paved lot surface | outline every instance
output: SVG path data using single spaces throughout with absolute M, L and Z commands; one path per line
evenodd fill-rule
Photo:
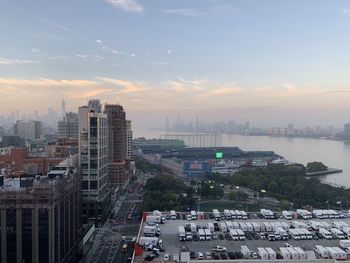
M 285 247 L 287 242 L 289 245 L 301 247 L 305 251 L 314 250 L 314 245 L 331 246 L 339 246 L 339 239 L 327 240 L 323 239 L 315 240 L 297 240 L 291 239 L 284 241 L 271 241 L 251 238 L 253 240 L 235 241 L 224 239 L 225 240 L 197 241 L 180 241 L 178 235 L 178 226 L 193 222 L 197 225 L 206 226 L 208 222 L 214 222 L 216 221 L 204 219 L 204 220 L 187 221 L 185 220 L 169 220 L 164 224 L 160 224 L 161 234 L 159 238 L 163 240 L 166 251 L 161 253 L 159 259 L 164 258 L 164 253 L 177 254 L 180 252 L 180 248 L 184 246 L 188 247 L 189 251 L 200 252 L 212 252 L 212 248 L 217 245 L 223 246 L 227 248 L 227 251 L 240 251 L 240 246 L 247 245 L 252 251 L 256 251 L 257 247 L 271 247 L 276 253 L 279 247 Z M 291 221 L 280 219 L 271 220 L 261 219 L 249 219 L 247 220 L 234 220 L 238 222 L 273 222 L 277 220 L 283 222 L 290 224 Z M 345 219 L 337 219 L 329 220 L 331 219 L 315 220 L 318 221 L 330 223 L 337 220 L 346 222 L 350 224 L 350 218 Z M 306 223 L 306 220 L 297 220 Z M 144 256 L 150 253 L 145 251 Z M 215 232 L 219 235 L 220 232 Z

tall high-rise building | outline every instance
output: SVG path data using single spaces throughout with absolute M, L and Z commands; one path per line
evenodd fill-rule
M 132 124 L 130 120 L 128 120 L 126 121 L 127 129 L 127 158 L 128 160 L 132 160 L 133 158 L 133 154 L 132 150 L 133 146 L 133 139 Z
M 107 115 L 103 113 L 94 111 L 94 109 L 87 106 L 79 107 L 79 155 L 80 167 L 82 175 L 82 196 L 83 208 L 82 210 L 83 222 L 95 222 L 96 225 L 101 225 L 106 219 L 110 211 L 111 204 L 110 199 L 110 192 L 108 186 L 108 150 L 107 146 L 108 140 L 108 129 Z
M 127 156 L 127 124 L 125 111 L 121 105 L 113 104 L 105 104 L 105 112 L 107 116 L 108 120 L 108 157 L 109 165 L 108 174 L 110 186 L 115 187 L 125 187 L 130 177 L 130 173 L 129 164 Z
M 80 186 L 81 184 L 77 168 L 72 165 L 72 162 L 66 160 L 57 166 L 45 176 L 40 176 L 23 178 L 5 179 L 0 175 L 0 262 L 35 262 L 52 263 L 77 262 L 79 250 L 79 241 L 80 219 L 79 209 L 80 205 Z
M 66 114 L 66 104 L 62 96 L 61 107 L 61 118 L 63 118 Z
M 62 120 L 61 119 L 58 123 L 58 136 L 61 137 L 78 138 L 78 116 L 76 113 L 70 112 L 68 113 L 66 113 Z
M 31 121 L 18 120 L 14 125 L 14 135 L 20 136 L 19 137 L 27 140 L 31 139 L 32 140 L 40 138 L 42 131 L 42 125 L 41 121 L 37 121 L 29 120 Z

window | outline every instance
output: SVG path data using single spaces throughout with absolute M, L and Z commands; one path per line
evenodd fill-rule
M 97 181 L 90 181 L 90 188 L 93 189 L 97 189 Z

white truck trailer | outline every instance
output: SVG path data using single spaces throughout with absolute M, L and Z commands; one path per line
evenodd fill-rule
M 291 256 L 291 259 L 295 260 L 299 259 L 299 253 L 293 248 L 295 247 L 287 247 L 287 249 L 289 252 Z
M 319 232 L 325 239 L 330 240 L 332 239 L 332 235 L 331 234 L 328 230 L 324 228 L 320 228 L 319 231 Z
M 291 255 L 289 251 L 288 251 L 286 247 L 281 247 L 279 248 L 280 252 L 281 255 L 284 260 L 289 260 L 291 259 Z
M 157 237 L 140 237 L 139 240 L 138 244 L 141 246 L 143 246 L 147 243 L 153 245 L 153 246 L 158 244 L 159 238 Z
M 212 210 L 213 214 L 213 215 L 216 221 L 220 221 L 221 219 L 221 215 L 218 209 L 214 209 Z
M 204 229 L 205 235 L 206 240 L 210 241 L 212 238 L 212 234 L 210 230 L 208 229 Z
M 320 245 L 315 245 L 315 247 L 314 251 L 323 258 L 328 258 L 329 256 L 329 251 L 324 247 Z
M 185 241 L 186 239 L 186 234 L 184 226 L 179 226 L 178 228 L 179 240 L 181 241 Z
M 257 253 L 262 260 L 267 260 L 269 259 L 269 255 L 265 248 L 261 247 L 258 247 L 257 249 Z
M 212 222 L 208 222 L 207 227 L 208 225 L 208 229 L 212 232 L 214 232 L 214 224 Z
M 196 233 L 197 231 L 197 227 L 195 223 L 190 223 L 191 234 L 192 233 Z
M 177 218 L 177 216 L 175 210 L 172 210 L 171 209 L 170 214 L 172 220 L 176 220 Z
M 226 220 L 231 220 L 232 219 L 230 210 L 226 209 L 224 209 L 224 213 Z
M 298 247 L 294 247 L 294 250 L 299 254 L 299 258 L 300 260 L 304 260 L 308 258 L 307 257 L 306 253 L 302 248 Z
M 350 248 L 350 240 L 341 240 L 340 239 L 339 244 L 340 247 L 345 249 L 346 248 Z
M 271 260 L 276 260 L 276 253 L 272 248 L 268 247 L 265 248 L 265 249 L 268 253 L 270 261 Z
M 345 239 L 345 236 L 343 232 L 336 228 L 331 228 L 331 231 L 330 231 L 333 235 L 339 239 Z
M 239 240 L 239 236 L 237 232 L 237 229 L 230 229 L 229 231 L 230 237 L 231 235 L 232 240 L 236 241 Z
M 245 236 L 244 232 L 240 229 L 235 230 L 237 231 L 239 238 L 239 240 L 245 240 Z
M 206 237 L 204 229 L 199 229 L 198 232 L 199 236 L 199 240 L 201 241 L 205 241 L 206 239 Z
M 247 259 L 251 257 L 251 250 L 245 245 L 240 247 L 240 252 L 242 253 L 243 257 L 243 258 Z
M 282 212 L 283 217 L 288 220 L 291 220 L 292 218 L 292 216 L 290 212 L 285 210 Z

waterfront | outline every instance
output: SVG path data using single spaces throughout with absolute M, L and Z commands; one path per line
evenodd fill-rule
M 342 169 L 344 173 L 326 175 L 321 177 L 323 181 L 333 184 L 350 187 L 350 143 L 346 143 L 338 141 L 327 140 L 321 139 L 301 138 L 273 137 L 265 136 L 224 135 L 222 137 L 223 146 L 237 146 L 244 150 L 271 150 L 283 156 L 287 159 L 294 162 L 301 163 L 305 165 L 309 162 L 314 161 L 320 161 L 329 167 L 333 168 Z M 136 132 L 136 136 L 143 136 L 147 138 L 159 138 L 162 133 L 164 132 L 155 130 L 146 130 L 148 131 Z

